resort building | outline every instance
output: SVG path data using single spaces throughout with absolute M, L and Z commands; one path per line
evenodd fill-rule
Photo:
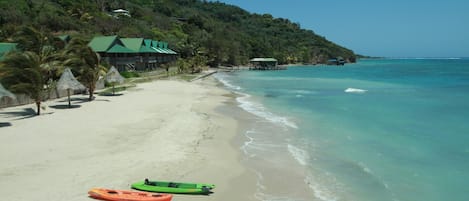
M 102 61 L 116 67 L 120 72 L 125 71 L 139 71 L 152 70 L 156 69 L 159 65 L 176 60 L 178 55 L 176 52 L 168 48 L 168 43 L 149 39 L 139 38 L 121 38 L 117 36 L 99 36 L 93 38 L 88 44 L 92 49 L 94 51 L 100 55 Z M 6 53 L 17 49 L 17 43 L 0 43 L 0 61 Z M 70 36 L 67 35 L 57 36 L 66 43 L 70 41 Z
M 166 63 L 177 59 L 177 53 L 174 51 L 168 48 L 168 43 L 149 39 L 139 38 L 120 38 L 117 36 L 101 36 L 97 37 L 94 37 L 88 45 L 101 56 L 102 61 L 106 62 L 116 67 L 120 71 L 131 71 L 135 70 L 137 71 L 152 70 L 156 69 L 159 64 Z
M 345 64 L 345 60 L 341 57 L 336 57 L 338 58 L 332 58 L 328 60 L 327 64 L 330 65 L 343 65 Z
M 251 67 L 249 68 L 252 70 L 278 70 L 287 69 L 284 67 L 278 67 L 278 62 L 276 59 L 272 58 L 254 58 L 250 60 Z
M 69 42 L 70 42 L 71 38 L 70 35 L 61 35 L 57 37 L 60 39 L 66 44 Z
M 119 18 L 120 16 L 131 17 L 130 12 L 126 10 L 122 9 L 117 9 L 112 11 L 113 15 L 115 18 Z

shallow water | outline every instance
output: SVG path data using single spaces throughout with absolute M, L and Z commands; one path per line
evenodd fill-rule
M 242 71 L 217 75 L 227 88 L 240 94 L 238 102 L 242 108 L 258 117 L 245 134 L 247 140 L 241 148 L 246 155 L 247 164 L 258 172 L 258 198 L 262 200 L 410 200 L 416 201 L 451 200 L 469 200 L 466 190 L 469 183 L 469 123 L 469 59 L 389 59 L 385 60 L 367 60 L 341 67 L 331 66 L 290 67 L 287 71 Z M 277 175 L 282 175 L 289 178 L 283 180 Z

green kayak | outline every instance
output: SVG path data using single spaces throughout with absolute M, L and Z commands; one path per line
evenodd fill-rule
M 216 188 L 214 184 L 191 183 L 174 182 L 160 181 L 149 181 L 147 178 L 143 181 L 134 183 L 130 186 L 134 189 L 151 192 L 171 193 L 182 194 L 211 194 L 211 189 Z

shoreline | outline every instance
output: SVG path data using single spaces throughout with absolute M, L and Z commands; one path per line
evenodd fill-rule
M 12 126 L 0 127 L 0 188 L 6 200 L 93 200 L 87 196 L 87 191 L 94 187 L 121 189 L 129 189 L 131 183 L 146 179 L 212 183 L 218 185 L 210 196 L 188 195 L 174 195 L 175 200 L 255 200 L 256 176 L 241 163 L 242 153 L 238 146 L 244 136 L 238 135 L 243 126 L 236 118 L 229 114 L 233 112 L 246 112 L 237 106 L 231 93 L 218 85 L 214 78 L 209 77 L 192 83 L 167 80 L 138 84 L 136 88 L 126 91 L 120 96 L 98 96 L 93 102 L 86 102 L 81 95 L 73 96 L 73 104 L 79 108 L 65 109 L 50 108 L 50 106 L 66 105 L 62 98 L 44 103 L 49 106 L 42 115 L 29 118 L 23 115 L 30 111 L 33 105 L 20 106 L 0 109 L 0 122 L 9 122 Z

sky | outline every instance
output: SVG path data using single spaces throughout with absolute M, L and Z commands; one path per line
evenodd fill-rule
M 369 56 L 396 57 L 469 57 L 469 0 L 218 0 L 224 3 L 238 6 L 252 13 L 263 14 L 267 13 L 276 18 L 285 18 L 300 24 L 301 28 L 311 30 L 331 41 L 352 50 L 357 54 Z

